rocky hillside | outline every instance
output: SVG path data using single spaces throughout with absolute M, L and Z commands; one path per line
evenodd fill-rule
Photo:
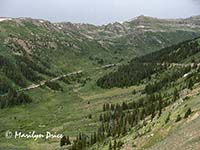
M 135 18 L 130 21 L 123 22 L 121 23 L 117 22 L 104 25 L 100 26 L 96 26 L 88 24 L 79 24 L 65 23 L 55 24 L 65 31 L 74 31 L 74 30 L 90 39 L 94 39 L 98 41 L 102 46 L 106 48 L 111 49 L 116 53 L 128 58 L 127 54 L 131 54 L 131 56 L 139 55 L 151 52 L 163 48 L 172 44 L 175 44 L 199 35 L 199 31 L 200 17 L 198 16 L 185 19 L 161 19 L 143 16 L 138 16 L 140 17 Z
M 1 19 L 0 26 L 0 72 L 1 82 L 5 82 L 8 83 L 13 82 L 12 86 L 19 86 L 24 87 L 32 83 L 37 83 L 46 78 L 57 76 L 61 74 L 79 70 L 83 68 L 92 67 L 115 61 L 111 54 L 97 42 L 89 39 L 82 35 L 78 33 L 72 33 L 64 32 L 55 25 L 47 21 L 43 20 L 36 20 L 28 18 L 24 18 L 12 19 L 5 18 Z

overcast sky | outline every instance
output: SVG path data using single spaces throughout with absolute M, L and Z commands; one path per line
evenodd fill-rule
M 200 0 L 0 0 L 0 17 L 28 17 L 46 19 L 55 22 L 67 21 L 74 22 L 86 23 L 99 24 L 104 24 L 117 21 L 123 21 L 128 20 L 140 15 L 144 15 L 149 16 L 163 18 L 183 18 L 195 15 L 200 15 L 200 3 L 198 3 Z

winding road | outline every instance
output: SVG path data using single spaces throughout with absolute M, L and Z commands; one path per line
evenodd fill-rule
M 42 81 L 38 84 L 34 84 L 27 86 L 29 87 L 22 88 L 17 90 L 17 92 L 21 92 L 26 91 L 40 87 L 44 85 L 45 85 L 46 82 L 53 82 L 59 80 L 63 77 L 71 76 L 83 73 L 84 71 L 82 70 L 78 70 L 80 71 L 77 71 L 66 74 L 58 76 L 49 80 L 46 80 Z M 107 69 L 112 68 L 120 65 L 119 63 L 117 64 L 109 64 L 99 67 L 92 68 L 85 70 L 86 71 L 92 69 L 90 70 L 94 70 Z M 168 63 L 169 67 L 181 66 L 182 67 L 192 66 L 195 64 L 191 63 L 187 64 L 171 63 Z M 200 64 L 197 64 L 198 67 L 200 67 Z M 0 95 L 3 96 L 7 94 L 2 94 L 4 95 Z
M 77 71 L 66 74 L 58 76 L 49 80 L 46 80 L 42 81 L 38 84 L 33 84 L 25 88 L 20 88 L 22 89 L 17 90 L 17 92 L 21 92 L 26 91 L 40 87 L 44 85 L 45 85 L 46 82 L 53 82 L 59 80 L 64 77 L 76 75 L 80 74 L 84 72 L 83 70 L 78 70 L 80 71 Z M 115 67 L 121 64 L 108 64 L 100 67 L 93 68 L 89 68 L 93 70 L 105 69 Z

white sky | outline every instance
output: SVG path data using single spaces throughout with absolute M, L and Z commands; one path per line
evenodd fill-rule
M 0 0 L 0 17 L 28 17 L 46 19 L 55 22 L 67 21 L 74 22 L 86 23 L 99 24 L 104 24 L 117 21 L 123 21 L 128 20 L 140 15 L 144 15 L 149 16 L 163 18 L 183 18 L 195 15 L 200 15 L 200 3 L 198 3 L 200 0 Z

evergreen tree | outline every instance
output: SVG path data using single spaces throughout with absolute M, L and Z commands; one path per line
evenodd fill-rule
M 179 97 L 179 93 L 176 87 L 174 90 L 173 97 L 173 101 L 176 101 Z
M 162 101 L 162 97 L 160 93 L 158 97 L 159 104 L 158 108 L 159 106 L 158 110 L 159 109 L 158 117 L 160 117 L 162 113 L 162 106 L 163 108 L 162 104 L 163 105 Z
M 110 141 L 109 145 L 108 150 L 112 150 L 112 142 Z
M 116 138 L 114 141 L 113 150 L 117 150 L 117 143 Z
M 185 114 L 184 117 L 185 118 L 187 118 L 192 112 L 191 108 L 188 108 L 188 109 Z
M 66 145 L 70 145 L 71 143 L 69 137 L 70 136 L 67 136 L 66 141 Z
M 60 145 L 61 147 L 65 145 L 66 145 L 67 140 L 66 136 L 63 136 L 60 141 Z
M 188 82 L 188 89 L 192 90 L 192 88 L 194 84 L 192 79 L 191 78 Z
M 178 115 L 176 119 L 176 122 L 180 121 L 182 119 L 180 115 Z
M 165 121 L 165 125 L 166 124 L 169 122 L 171 114 L 171 113 L 170 111 Z

